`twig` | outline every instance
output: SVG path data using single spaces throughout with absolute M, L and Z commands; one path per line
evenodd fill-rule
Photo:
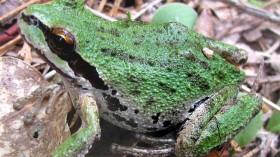
M 270 13 L 258 8 L 255 8 L 246 4 L 242 3 L 242 1 L 240 0 L 217 0 L 231 5 L 232 5 L 243 11 L 248 13 L 249 14 L 259 17 L 266 20 L 280 24 L 280 17 L 275 15 L 275 14 Z
M 251 93 L 255 93 L 256 92 L 258 87 L 259 87 L 259 83 L 261 75 L 263 71 L 264 63 L 264 59 L 262 59 L 261 62 L 258 72 L 253 84 L 251 89 Z
M 94 5 L 95 1 L 96 0 L 88 0 L 87 3 L 88 6 L 92 7 Z
M 161 2 L 162 1 L 164 0 L 156 0 L 152 2 L 143 9 L 138 12 L 138 13 L 131 17 L 133 18 L 130 19 L 134 20 L 138 18 L 139 17 L 149 9 L 155 5 Z
M 0 22 L 9 17 L 17 13 L 28 6 L 34 3 L 40 2 L 40 0 L 32 0 L 28 2 L 23 4 L 23 5 L 20 6 L 16 8 L 4 15 L 0 17 Z
M 116 14 L 119 8 L 122 1 L 123 0 L 115 0 L 113 7 L 109 13 L 109 16 L 114 17 Z
M 56 73 L 56 72 L 57 71 L 53 70 L 49 72 L 43 77 L 47 80 L 48 80 L 53 77 Z
M 136 19 L 144 13 L 150 8 L 159 3 L 164 0 L 157 0 L 155 1 L 154 1 L 148 5 L 143 9 L 141 10 L 135 15 L 131 18 L 131 20 L 135 20 Z M 87 6 L 84 6 L 88 9 L 94 14 L 95 14 L 95 15 L 107 20 L 112 22 L 117 21 L 117 20 L 107 15 L 93 9 Z
M 1 0 L 3 1 L 0 0 L 0 5 L 1 5 L 7 1 L 8 0 Z
M 143 3 L 143 0 L 135 0 L 135 7 L 137 11 L 140 9 Z
M 279 39 L 270 47 L 269 48 L 266 52 L 263 52 L 270 55 L 271 55 L 273 52 L 274 54 L 279 47 L 280 45 L 280 39 Z
M 84 6 L 91 11 L 91 12 L 97 16 L 112 22 L 117 21 L 117 20 L 109 16 L 98 11 L 94 10 L 87 6 Z
M 4 55 L 4 54 L 7 50 L 11 48 L 17 43 L 21 40 L 22 40 L 21 36 L 19 34 L 18 36 L 4 45 L 0 47 L 0 56 Z
M 275 75 L 273 76 L 267 76 L 264 78 L 260 79 L 259 83 L 260 81 L 260 84 L 271 83 L 280 83 L 280 75 Z
M 101 12 L 103 9 L 107 1 L 108 0 L 102 0 L 99 5 L 98 10 L 99 11 Z
M 254 149 L 250 151 L 246 154 L 242 157 L 252 157 L 260 151 L 260 148 L 259 147 L 255 147 Z

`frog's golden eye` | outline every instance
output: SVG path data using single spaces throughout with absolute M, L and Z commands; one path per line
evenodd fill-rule
M 62 28 L 52 28 L 48 37 L 47 41 L 50 48 L 53 52 L 59 55 L 67 55 L 71 54 L 71 52 L 75 51 L 75 49 L 76 45 L 74 36 L 69 32 L 66 30 Z

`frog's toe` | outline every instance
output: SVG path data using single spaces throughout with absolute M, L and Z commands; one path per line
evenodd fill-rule
M 31 125 L 33 121 L 34 113 L 30 112 L 28 112 L 24 117 L 24 119 L 23 120 L 25 125 Z
M 59 97 L 66 92 L 65 89 L 60 86 L 59 87 L 54 89 L 52 92 L 48 93 L 49 95 L 49 100 L 47 105 L 46 112 L 47 114 L 52 113 L 53 108 L 55 103 L 56 103 L 57 100 L 59 100 Z
M 130 155 L 137 156 L 169 156 L 174 155 L 174 148 L 170 146 L 165 146 L 154 148 L 146 148 L 134 146 L 128 147 L 129 146 L 124 146 L 113 143 L 111 147 L 112 152 L 118 154 Z
M 13 104 L 13 108 L 16 110 L 20 110 L 24 107 L 23 103 L 20 102 L 24 101 L 21 99 L 23 98 L 19 99 Z
M 151 137 L 144 134 L 137 134 L 136 133 L 135 138 L 144 143 L 149 144 L 161 144 L 159 145 L 167 144 L 172 145 L 173 143 L 173 146 L 175 142 L 174 138 L 161 138 Z
M 18 99 L 13 105 L 13 108 L 16 110 L 20 110 L 24 108 L 26 106 L 30 104 L 34 104 L 31 111 L 27 112 L 24 117 L 23 120 L 25 125 L 31 125 L 33 122 L 34 117 L 35 117 L 39 110 L 43 107 L 42 104 L 43 100 L 47 99 L 48 97 L 48 101 L 46 109 L 46 113 L 50 113 L 51 111 L 51 107 L 54 104 L 61 94 L 63 94 L 65 91 L 62 87 L 56 84 L 55 84 L 44 87 L 39 88 L 33 92 L 28 96 L 23 98 Z
M 171 138 L 159 138 L 151 137 L 141 134 L 136 134 L 136 139 L 138 139 L 138 141 L 131 146 L 125 146 L 113 143 L 111 146 L 111 151 L 115 154 L 131 155 L 136 156 L 170 156 L 174 155 L 174 148 L 175 140 Z

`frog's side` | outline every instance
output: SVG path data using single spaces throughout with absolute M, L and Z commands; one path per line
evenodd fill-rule
M 172 23 L 161 25 L 145 25 L 131 21 L 109 22 L 94 16 L 89 10 L 84 8 L 82 0 L 70 1 L 58 0 L 48 4 L 31 6 L 24 11 L 19 19 L 19 23 L 23 36 L 34 48 L 38 49 L 41 56 L 55 69 L 63 76 L 83 88 L 93 88 L 93 93 L 99 108 L 100 116 L 120 127 L 139 132 L 148 132 L 162 130 L 185 121 L 195 106 L 228 85 L 239 85 L 244 79 L 244 73 L 225 61 L 217 52 L 229 52 L 233 55 L 241 53 L 239 49 L 204 37 L 195 33 L 178 23 Z M 73 36 L 73 40 L 70 46 L 61 50 L 49 45 L 59 43 L 60 38 L 51 34 L 55 30 L 65 30 Z M 202 52 L 205 47 L 212 49 L 216 52 L 211 56 L 207 56 Z M 244 57 L 237 62 L 243 62 L 248 58 Z M 234 98 L 236 94 L 229 95 Z

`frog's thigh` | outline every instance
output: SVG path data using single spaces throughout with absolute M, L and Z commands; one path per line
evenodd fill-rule
M 84 154 L 87 152 L 89 148 L 95 140 L 95 139 L 99 139 L 100 135 L 99 116 L 98 112 L 98 108 L 94 99 L 94 97 L 90 92 L 80 93 L 76 106 L 77 105 L 76 109 L 78 113 L 82 120 L 82 125 L 80 129 L 74 134 L 72 135 L 67 139 L 53 152 L 53 156 L 75 156 L 79 155 Z
M 199 155 L 204 154 L 210 151 L 214 148 L 222 144 L 230 139 L 242 128 L 260 111 L 261 105 L 261 100 L 258 96 L 251 94 L 241 96 L 236 99 L 236 95 L 238 92 L 237 88 L 233 86 L 228 86 L 215 95 L 203 104 L 197 108 L 194 113 L 190 116 L 189 120 L 185 123 L 183 129 L 179 133 L 175 147 L 175 152 L 177 156 L 195 156 Z

